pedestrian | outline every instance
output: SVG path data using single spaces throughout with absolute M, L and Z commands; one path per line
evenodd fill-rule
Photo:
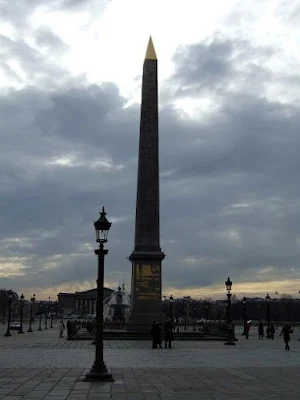
M 259 339 L 263 340 L 264 336 L 264 328 L 263 323 L 261 320 L 258 327 L 258 339 Z
M 161 344 L 161 329 L 159 325 L 156 321 L 153 321 L 153 324 L 150 333 L 152 336 L 152 348 L 157 348 L 157 346 L 162 347 Z
M 249 320 L 248 322 L 246 322 L 244 326 L 244 330 L 245 338 L 248 339 L 249 339 L 250 324 Z
M 271 323 L 269 329 L 269 335 L 272 340 L 274 340 L 275 328 L 273 323 Z
M 290 349 L 289 345 L 290 339 L 290 333 L 293 333 L 293 331 L 290 324 L 284 324 L 284 325 L 280 334 L 280 337 L 283 333 L 283 337 L 285 345 L 285 350 L 289 351 Z
M 172 348 L 172 345 L 171 345 L 173 338 L 173 332 L 172 321 L 168 320 L 165 322 L 164 329 L 164 334 L 165 348 Z
M 65 326 L 62 320 L 61 319 L 59 326 L 59 334 L 60 336 L 58 337 L 62 338 L 63 337 L 63 333 L 65 328 Z

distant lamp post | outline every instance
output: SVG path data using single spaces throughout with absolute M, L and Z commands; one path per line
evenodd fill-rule
M 173 326 L 173 303 L 174 299 L 172 295 L 172 293 L 169 298 L 170 304 L 170 318 Z
M 94 222 L 96 237 L 96 242 L 99 243 L 99 249 L 95 249 L 95 253 L 98 257 L 98 270 L 97 289 L 96 312 L 96 338 L 95 342 L 96 346 L 95 356 L 95 360 L 91 369 L 86 375 L 85 380 L 88 381 L 113 381 L 112 375 L 108 371 L 103 358 L 103 297 L 104 289 L 103 291 L 104 279 L 104 260 L 109 250 L 104 249 L 104 245 L 107 241 L 108 232 L 111 226 L 111 222 L 108 221 L 106 217 L 106 213 L 103 207 L 98 220 Z
M 20 327 L 18 332 L 19 334 L 23 334 L 24 333 L 23 330 L 23 313 L 24 301 L 24 297 L 23 292 L 20 297 Z
M 242 300 L 242 304 L 243 320 L 243 324 L 244 328 L 243 335 L 247 334 L 246 333 L 246 326 L 247 322 L 246 317 L 246 304 L 247 300 L 245 296 L 244 296 Z
M 32 327 L 32 321 L 33 309 L 33 305 L 35 301 L 35 295 L 34 293 L 30 300 L 30 308 L 29 325 L 29 330 L 28 328 L 27 332 L 33 332 Z
M 11 314 L 11 306 L 13 294 L 12 290 L 8 290 L 7 292 L 8 302 L 8 315 L 7 326 L 7 330 L 4 336 L 7 337 L 11 336 L 10 330 Z
M 51 319 L 51 308 L 50 306 L 51 298 L 49 295 L 48 300 L 47 315 L 47 321 L 49 316 L 50 321 Z M 50 325 L 49 328 L 51 327 Z
M 51 306 L 50 319 L 50 328 L 53 328 L 53 309 Z
M 40 301 L 39 306 L 39 326 L 38 331 L 42 331 L 42 304 Z
M 265 297 L 267 304 L 267 337 L 269 340 L 270 336 L 270 328 L 269 330 L 270 326 L 270 302 L 271 298 L 267 292 L 266 299 Z
M 235 345 L 234 338 L 232 321 L 231 314 L 231 299 L 232 293 L 231 295 L 232 282 L 228 276 L 227 282 L 226 280 L 225 284 L 227 292 L 228 303 L 227 314 L 227 340 L 225 343 L 225 345 Z
M 45 309 L 45 316 L 44 325 L 44 329 L 48 329 L 47 323 L 48 315 L 48 307 L 46 304 Z

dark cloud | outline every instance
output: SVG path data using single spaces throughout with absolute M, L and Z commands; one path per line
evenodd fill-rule
M 29 85 L 34 85 L 43 87 L 47 86 L 60 85 L 69 79 L 69 74 L 63 69 L 54 64 L 44 55 L 40 51 L 26 43 L 24 39 L 15 40 L 3 35 L 0 35 L 0 70 L 2 69 L 5 75 L 8 73 L 9 77 L 16 78 L 18 83 Z M 52 35 L 52 42 L 54 39 L 54 35 Z
M 205 42 L 180 47 L 172 59 L 176 65 L 176 71 L 173 77 L 173 83 L 177 96 L 187 96 L 198 95 L 200 91 L 204 95 L 208 92 L 211 96 L 213 91 L 224 92 L 234 85 L 238 86 L 245 82 L 255 86 L 265 84 L 269 81 L 270 73 L 267 68 L 262 68 L 261 63 L 275 53 L 276 49 L 265 47 L 252 47 L 248 41 L 244 40 L 233 40 L 222 38 L 221 35 L 216 35 Z

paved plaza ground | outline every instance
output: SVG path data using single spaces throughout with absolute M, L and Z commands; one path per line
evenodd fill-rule
M 3 337 L 5 326 L 0 325 L 0 400 L 64 400 L 85 400 L 108 399 L 116 400 L 197 399 L 300 399 L 300 330 L 296 330 L 292 337 L 290 352 L 284 351 L 284 344 L 278 330 L 274 341 L 268 340 L 258 340 L 256 334 L 257 328 L 253 328 L 251 337 L 248 341 L 237 332 L 238 341 L 236 346 L 226 346 L 221 341 L 175 341 L 173 349 L 151 349 L 150 341 L 122 341 L 118 340 L 106 341 L 104 355 L 107 367 L 111 369 L 115 382 L 111 383 L 95 383 L 83 382 L 84 375 L 91 368 L 94 358 L 95 347 L 88 341 L 68 341 L 64 338 L 58 339 L 57 323 L 54 328 L 39 332 L 35 324 L 33 333 L 18 335 L 14 330 L 11 337 Z

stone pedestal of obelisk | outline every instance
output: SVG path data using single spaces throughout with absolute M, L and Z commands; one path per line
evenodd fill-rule
M 160 247 L 159 206 L 159 147 L 158 124 L 158 94 L 157 71 L 157 60 L 151 37 L 150 37 L 143 68 L 142 95 L 140 128 L 136 211 L 135 236 L 134 250 L 129 258 L 132 263 L 131 312 L 128 323 L 135 324 L 152 324 L 153 320 L 164 322 L 164 315 L 162 311 L 161 290 L 161 263 L 165 256 Z

